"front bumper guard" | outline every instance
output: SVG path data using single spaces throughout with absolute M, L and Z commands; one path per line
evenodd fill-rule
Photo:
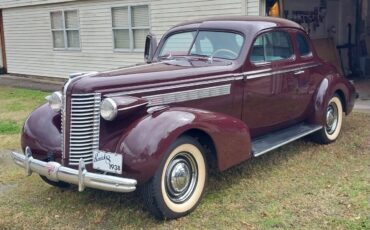
M 11 155 L 15 164 L 19 165 L 19 166 L 24 168 L 27 176 L 29 176 L 34 172 L 46 177 L 51 180 L 56 182 L 61 181 L 77 185 L 80 192 L 84 191 L 85 187 L 88 187 L 103 190 L 117 192 L 133 192 L 136 188 L 137 181 L 133 179 L 124 178 L 113 176 L 94 173 L 88 172 L 85 167 L 84 159 L 80 159 L 79 166 L 78 170 L 62 166 L 62 165 L 57 162 L 52 161 L 50 162 L 46 162 L 35 159 L 32 156 L 31 150 L 27 147 L 25 151 L 25 155 L 16 152 L 12 152 Z

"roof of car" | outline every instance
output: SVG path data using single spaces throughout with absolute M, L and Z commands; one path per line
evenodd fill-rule
M 252 22 L 252 23 L 259 24 L 259 26 L 264 25 L 263 27 L 267 28 L 270 27 L 288 27 L 302 29 L 300 25 L 295 22 L 286 19 L 273 17 L 251 16 L 226 16 L 222 17 L 211 17 L 198 19 L 194 20 L 186 21 L 182 23 L 176 25 L 175 27 L 184 26 L 194 24 L 202 24 L 204 23 L 217 21 L 218 22 L 233 22 L 231 21 L 240 22 L 245 22 L 249 24 Z

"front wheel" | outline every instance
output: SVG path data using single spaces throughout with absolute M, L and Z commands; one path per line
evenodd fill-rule
M 146 184 L 142 188 L 144 200 L 148 209 L 155 216 L 160 219 L 172 219 L 184 216 L 194 210 L 199 203 L 203 195 L 207 178 L 207 167 L 205 161 L 204 152 L 202 147 L 197 141 L 190 137 L 184 136 L 178 139 L 170 146 L 163 159 L 153 178 Z
M 336 93 L 330 100 L 325 111 L 325 124 L 323 128 L 318 132 L 316 133 L 314 137 L 316 141 L 320 143 L 327 144 L 332 142 L 336 140 L 340 133 L 342 124 L 343 116 L 343 108 L 342 103 L 338 95 Z

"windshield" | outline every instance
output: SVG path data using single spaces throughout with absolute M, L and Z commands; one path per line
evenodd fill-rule
M 176 33 L 167 38 L 159 54 L 159 57 L 186 56 L 200 56 L 233 60 L 238 57 L 244 42 L 244 37 L 239 34 L 231 32 L 200 31 L 190 31 L 188 32 Z

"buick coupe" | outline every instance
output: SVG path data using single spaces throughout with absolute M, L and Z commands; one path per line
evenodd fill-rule
M 352 111 L 356 94 L 354 86 L 329 63 L 319 58 L 307 33 L 295 22 L 277 18 L 240 16 L 236 17 L 210 18 L 185 22 L 174 27 L 165 33 L 158 45 L 154 35 L 147 35 L 144 54 L 146 64 L 108 71 L 72 74 L 61 91 L 56 92 L 47 97 L 48 102 L 35 110 L 25 122 L 21 137 L 22 153 L 12 152 L 14 162 L 25 169 L 27 175 L 38 173 L 47 184 L 62 188 L 74 184 L 82 192 L 86 187 L 116 192 L 131 192 L 138 189 L 142 192 L 147 209 L 159 219 L 172 219 L 186 215 L 195 209 L 204 195 L 209 169 L 222 171 L 247 160 L 261 155 L 308 135 L 315 141 L 325 144 L 334 142 L 340 134 L 343 118 Z

